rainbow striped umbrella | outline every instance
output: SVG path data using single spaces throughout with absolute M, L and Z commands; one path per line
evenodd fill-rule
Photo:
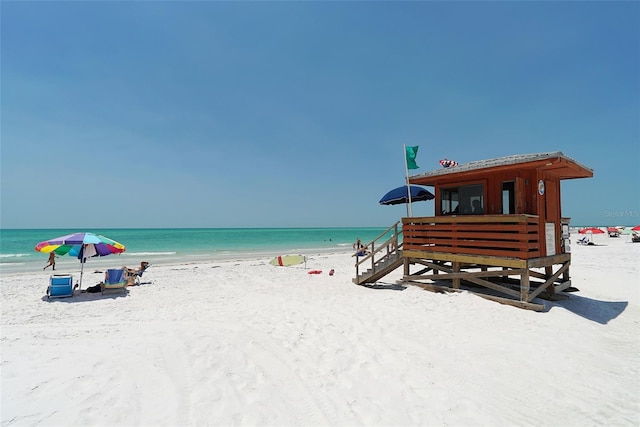
M 68 255 L 77 257 L 81 263 L 81 274 L 79 283 L 81 287 L 84 264 L 87 258 L 98 256 L 105 256 L 124 252 L 126 249 L 124 245 L 104 236 L 86 232 L 81 232 L 67 235 L 41 242 L 34 247 L 36 251 L 44 253 L 49 253 L 53 252 L 59 255 Z

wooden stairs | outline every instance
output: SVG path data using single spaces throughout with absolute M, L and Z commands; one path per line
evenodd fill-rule
M 360 249 L 356 248 L 357 252 L 352 256 L 356 256 L 356 277 L 352 279 L 353 283 L 360 285 L 364 285 L 374 283 L 404 264 L 402 253 L 402 243 L 399 236 L 403 233 L 399 221 L 386 230 L 374 240 Z M 388 237 L 390 233 L 392 237 Z
M 387 255 L 376 262 L 373 267 L 359 274 L 353 281 L 355 284 L 362 285 L 376 282 L 380 279 L 403 265 L 402 250 L 398 250 Z

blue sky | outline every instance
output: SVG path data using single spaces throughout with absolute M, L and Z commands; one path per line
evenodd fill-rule
M 576 225 L 640 225 L 640 2 L 5 2 L 1 3 L 1 227 L 14 228 L 389 226 L 406 214 L 403 206 L 379 206 L 378 201 L 385 192 L 404 183 L 404 144 L 420 146 L 415 174 L 439 168 L 438 160 L 446 157 L 462 163 L 516 154 L 561 151 L 594 170 L 594 178 L 562 181 L 563 213 Z M 433 215 L 433 202 L 414 203 L 414 215 Z

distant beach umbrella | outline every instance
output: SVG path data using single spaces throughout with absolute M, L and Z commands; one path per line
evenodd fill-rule
M 590 227 L 588 228 L 584 228 L 580 230 L 579 231 L 580 234 L 592 234 L 590 235 L 597 234 L 603 234 L 605 233 L 602 229 L 594 227 Z
M 618 228 L 614 227 L 607 227 L 607 231 L 609 235 L 609 237 L 618 237 L 620 233 L 620 231 Z
M 79 283 L 80 289 L 82 281 L 83 268 L 87 258 L 98 256 L 105 256 L 124 252 L 126 249 L 124 245 L 104 236 L 86 232 L 80 232 L 59 237 L 38 243 L 35 247 L 36 252 L 49 253 L 53 252 L 59 255 L 68 255 L 77 257 L 81 263 L 81 274 Z
M 631 228 L 631 230 L 636 231 L 640 231 L 640 225 L 638 225 L 636 226 Z
M 582 234 L 603 234 L 605 233 L 602 229 L 593 227 L 589 227 L 591 228 L 586 228 L 579 230 L 579 233 Z

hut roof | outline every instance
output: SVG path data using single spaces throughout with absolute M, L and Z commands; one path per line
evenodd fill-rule
M 516 155 L 471 162 L 452 167 L 438 169 L 409 177 L 410 184 L 433 185 L 437 182 L 441 182 L 459 179 L 461 175 L 474 175 L 478 173 L 486 173 L 488 169 L 495 170 L 524 169 L 540 169 L 556 176 L 560 179 L 587 178 L 593 176 L 593 170 L 566 156 L 560 151 L 552 152 Z

